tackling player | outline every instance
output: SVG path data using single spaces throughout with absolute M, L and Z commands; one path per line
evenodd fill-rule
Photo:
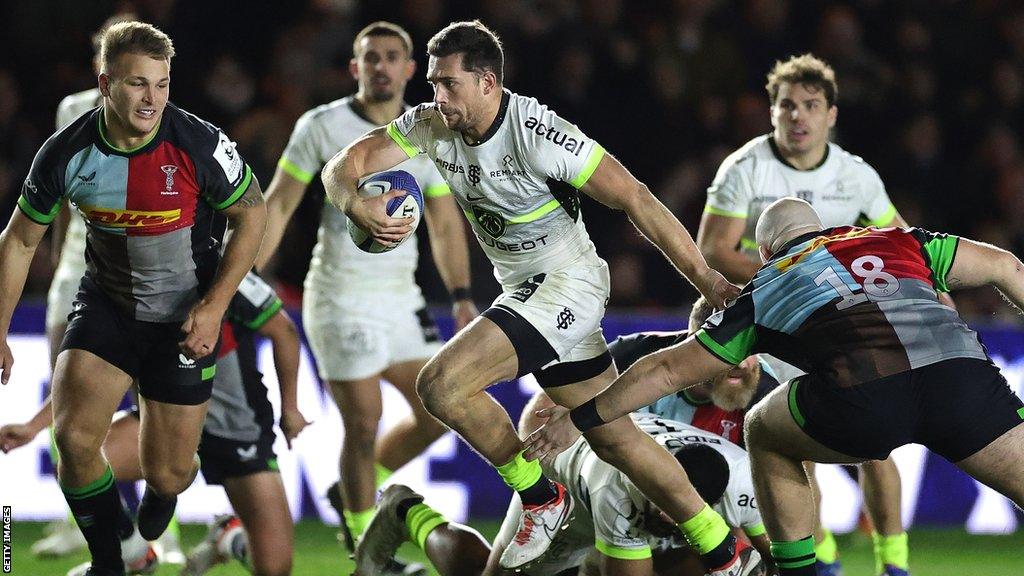
M 351 550 L 373 515 L 375 490 L 393 472 L 427 449 L 447 429 L 425 411 L 415 392 L 416 376 L 442 343 L 414 276 L 419 257 L 414 240 L 386 253 L 368 254 L 358 249 L 346 234 L 346 215 L 328 203 L 322 209 L 317 241 L 303 291 L 303 323 L 322 379 L 329 386 L 342 417 L 345 432 L 340 459 L 340 482 L 331 488 L 344 504 L 342 532 Z M 310 110 L 298 120 L 267 192 L 268 233 L 256 265 L 261 268 L 276 250 L 287 223 L 305 193 L 310 182 L 328 160 L 367 131 L 392 121 L 409 107 L 403 103 L 404 87 L 415 71 L 412 42 L 406 30 L 390 22 L 375 22 L 362 29 L 355 37 L 349 71 L 358 82 L 358 93 Z M 397 167 L 414 174 L 424 191 L 425 213 L 434 262 L 455 300 L 453 310 L 458 331 L 478 314 L 471 300 L 468 250 L 461 217 L 446 183 L 426 158 L 410 159 Z M 380 383 L 382 377 L 396 387 L 409 403 L 413 413 L 376 441 L 382 411 Z
M 776 64 L 766 77 L 773 133 L 753 139 L 724 160 L 708 192 L 708 198 L 696 240 L 707 261 L 738 285 L 748 282 L 761 265 L 753 238 L 758 217 L 769 203 L 784 197 L 796 197 L 810 202 L 826 227 L 846 225 L 879 226 L 907 226 L 894 207 L 877 172 L 861 158 L 846 151 L 828 139 L 831 129 L 836 125 L 838 88 L 832 67 L 809 53 Z M 901 492 L 899 471 L 891 459 L 863 463 L 861 476 L 865 507 L 873 521 L 876 556 L 876 575 L 906 576 L 908 567 L 907 536 L 903 528 L 900 505 Z M 833 535 L 825 529 L 818 536 L 819 572 L 824 576 L 837 576 L 841 573 Z M 782 381 L 787 381 L 801 372 L 768 356 L 767 361 Z M 944 294 L 941 299 L 952 307 L 952 301 Z
M 709 318 L 700 331 L 680 344 L 643 358 L 599 396 L 572 411 L 559 407 L 541 413 L 551 420 L 527 440 L 529 456 L 541 457 L 569 445 L 577 435 L 664 395 L 711 377 L 755 352 L 769 352 L 809 373 L 777 388 L 746 417 L 746 433 L 758 499 L 772 543 L 772 554 L 782 576 L 816 575 L 813 533 L 815 520 L 811 486 L 802 462 L 854 463 L 887 457 L 891 450 L 911 442 L 922 444 L 1020 505 L 1024 504 L 1024 488 L 1019 480 L 1024 471 L 1024 403 L 1013 393 L 973 332 L 953 309 L 938 302 L 937 292 L 992 284 L 1019 310 L 1024 304 L 1024 264 L 1009 252 L 970 240 L 916 229 L 839 227 L 824 230 L 813 208 L 803 200 L 786 198 L 769 205 L 758 222 L 756 237 L 764 264 L 733 305 Z
M 687 231 L 653 194 L 595 141 L 534 99 L 507 91 L 502 84 L 503 53 L 497 37 L 479 21 L 452 23 L 429 40 L 427 78 L 434 88 L 434 101 L 415 108 L 354 142 L 328 163 L 322 175 L 330 201 L 381 242 L 397 243 L 411 231 L 408 221 L 386 217 L 383 199 L 359 199 L 355 192 L 358 179 L 424 153 L 436 165 L 450 185 L 485 253 L 492 262 L 503 292 L 486 312 L 442 348 L 421 371 L 416 388 L 428 411 L 458 433 L 492 464 L 521 498 L 525 509 L 516 540 L 504 550 L 502 566 L 515 569 L 540 557 L 551 543 L 551 535 L 571 520 L 573 504 L 565 489 L 544 477 L 540 464 L 523 459 L 522 444 L 505 410 L 484 390 L 495 383 L 532 373 L 556 402 L 574 407 L 605 387 L 616 375 L 600 326 L 609 292 L 608 266 L 596 253 L 580 215 L 579 192 L 586 193 L 609 206 L 624 210 L 637 227 L 710 299 L 719 305 L 737 293 L 735 287 L 706 265 Z M 748 573 L 724 521 L 697 495 L 677 461 L 626 418 L 587 438 L 601 458 L 621 468 L 662 509 L 679 521 L 713 575 Z
M 120 539 L 134 530 L 114 486 L 112 473 L 100 450 L 115 408 L 133 381 L 137 379 L 144 406 L 140 442 L 141 460 L 147 487 L 139 509 L 139 533 L 148 540 L 160 536 L 172 516 L 177 495 L 189 485 L 198 469 L 195 454 L 211 389 L 221 319 L 242 278 L 253 263 L 264 229 L 266 214 L 259 185 L 229 139 L 219 129 L 168 103 L 170 59 L 175 54 L 169 37 L 151 25 L 131 21 L 112 26 L 103 34 L 99 83 L 104 105 L 82 116 L 50 138 L 39 151 L 25 181 L 16 211 L 0 238 L 0 372 L 6 385 L 14 359 L 5 338 L 35 249 L 66 197 L 88 219 L 88 264 L 57 362 L 53 382 L 54 433 L 59 453 L 58 480 L 89 545 L 92 561 L 89 576 L 123 575 L 125 569 L 120 552 Z M 217 211 L 226 216 L 231 235 L 221 259 L 217 247 L 221 230 L 214 226 Z

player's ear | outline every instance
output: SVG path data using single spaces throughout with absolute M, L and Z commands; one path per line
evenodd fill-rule
M 405 77 L 406 81 L 411 80 L 415 73 L 417 66 L 415 59 L 410 56 L 408 59 L 406 67 L 406 73 Z
M 104 73 L 100 73 L 97 78 L 98 86 L 102 96 L 106 97 L 110 97 L 110 91 L 109 87 L 110 83 L 110 78 L 108 74 Z
M 353 57 L 349 62 L 348 70 L 353 79 L 355 79 L 358 83 L 358 78 L 359 68 L 357 59 Z
M 833 104 L 828 111 L 828 127 L 833 128 L 836 124 L 838 112 L 838 107 Z
M 483 95 L 489 95 L 493 91 L 498 88 L 497 78 L 495 72 L 488 70 L 481 76 Z

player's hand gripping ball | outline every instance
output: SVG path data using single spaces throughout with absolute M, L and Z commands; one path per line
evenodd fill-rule
M 358 195 L 363 198 L 378 196 L 393 190 L 404 190 L 406 194 L 397 196 L 388 201 L 386 208 L 388 216 L 395 218 L 413 217 L 412 230 L 402 241 L 390 246 L 379 243 L 372 236 L 349 219 L 347 224 L 349 235 L 358 248 L 369 253 L 382 253 L 396 248 L 412 236 L 421 219 L 423 211 L 423 195 L 415 178 L 410 173 L 400 170 L 380 172 L 369 177 L 358 187 Z

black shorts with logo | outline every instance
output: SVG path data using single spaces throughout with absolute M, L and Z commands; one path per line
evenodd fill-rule
M 178 344 L 184 337 L 180 322 L 162 323 L 140 321 L 129 317 L 117 308 L 109 297 L 86 278 L 77 295 L 60 350 L 73 349 L 84 350 L 94 354 L 123 371 L 137 381 L 140 396 L 156 401 L 181 405 L 199 405 L 210 398 L 216 366 L 217 350 L 199 360 L 192 360 L 181 354 Z
M 851 456 L 869 459 L 885 459 L 894 448 L 911 443 L 921 444 L 954 463 L 973 455 L 1006 432 L 1024 422 L 1024 403 L 1011 389 L 997 367 L 991 361 L 958 357 L 851 387 L 839 388 L 818 381 L 812 374 L 795 378 L 789 384 L 789 408 L 796 422 L 808 435 L 829 448 Z
M 234 440 L 215 436 L 204 431 L 202 435 L 198 451 L 201 462 L 201 471 L 207 484 L 220 486 L 227 479 L 247 476 L 255 473 L 267 471 L 278 471 L 278 463 L 273 447 L 275 437 L 273 433 L 261 435 L 255 442 Z

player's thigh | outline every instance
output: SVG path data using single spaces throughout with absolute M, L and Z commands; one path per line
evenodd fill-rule
M 615 364 L 611 362 L 598 374 L 574 383 L 555 386 L 542 386 L 545 393 L 557 404 L 568 408 L 574 408 L 589 400 L 606 388 L 615 380 L 618 374 Z
M 155 471 L 168 469 L 177 475 L 190 470 L 198 447 L 207 411 L 207 403 L 193 405 L 168 403 L 141 397 L 140 457 L 142 468 L 148 475 Z
M 418 292 L 408 295 L 400 302 L 394 302 L 394 307 L 387 322 L 388 367 L 383 371 L 384 377 L 408 399 L 417 401 L 415 389 L 416 380 L 421 369 L 441 348 L 444 343 L 435 322 L 425 306 L 422 296 Z
M 745 435 L 749 451 L 753 453 L 757 450 L 766 449 L 793 459 L 803 461 L 807 460 L 825 463 L 859 463 L 865 459 L 841 453 L 828 447 L 813 438 L 801 428 L 797 421 L 802 417 L 791 401 L 790 394 L 791 383 L 779 386 L 753 408 L 745 417 Z
M 91 352 L 78 349 L 72 349 L 61 352 L 57 359 L 52 386 L 52 400 L 54 419 L 54 433 L 63 458 L 73 458 L 78 449 L 90 453 L 94 450 L 98 453 L 117 407 L 131 383 L 131 377 L 123 371 Z
M 103 452 L 113 471 L 115 478 L 119 481 L 134 481 L 142 478 L 140 458 L 139 437 L 140 430 L 139 415 L 135 410 L 128 412 L 124 412 L 111 423 L 106 439 L 103 444 Z
M 379 375 L 373 375 L 365 378 L 350 380 L 332 380 L 327 383 L 347 430 L 353 427 L 371 428 L 374 432 L 382 415 L 382 398 Z
M 446 392 L 460 391 L 467 395 L 472 395 L 498 382 L 512 379 L 517 376 L 517 359 L 516 350 L 504 332 L 489 318 L 481 316 L 475 319 L 442 347 L 440 351 L 429 361 L 421 372 L 417 384 L 419 393 L 429 393 L 442 383 Z
M 957 466 L 973 477 L 1013 500 L 1019 507 L 1024 507 L 1024 434 L 1024 423 L 1020 423 L 974 454 L 956 463 Z
M 223 486 L 233 508 L 241 520 L 247 531 L 252 558 L 256 561 L 285 557 L 290 559 L 293 548 L 293 522 L 281 476 L 277 471 L 264 471 L 237 477 L 223 479 Z

